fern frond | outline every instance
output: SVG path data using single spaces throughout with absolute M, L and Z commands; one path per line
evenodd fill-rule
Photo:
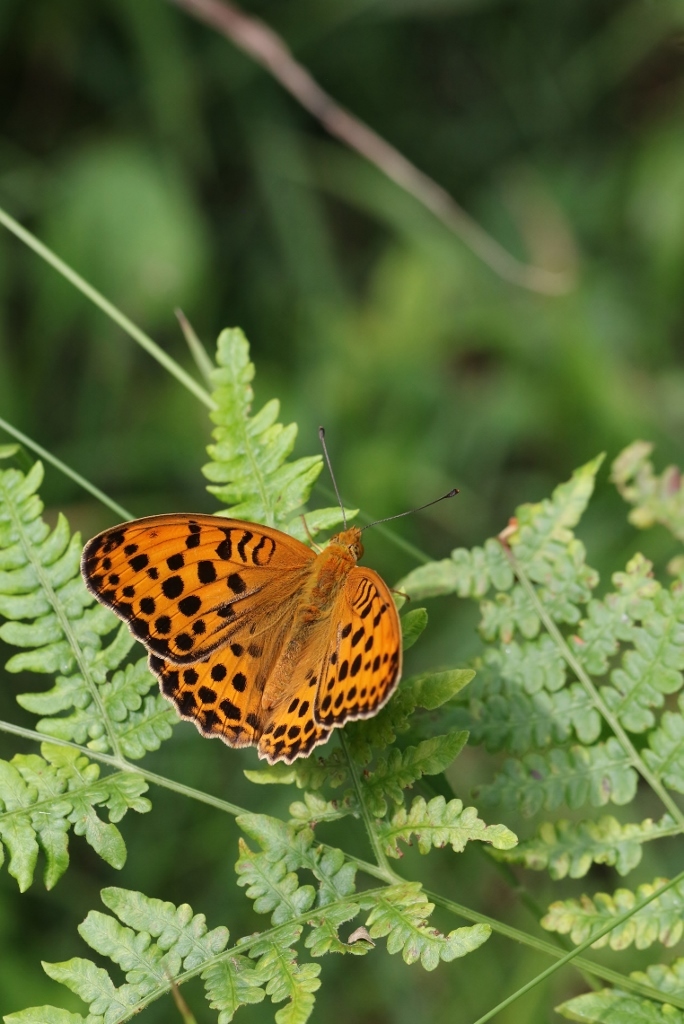
M 641 983 L 646 984 L 666 994 L 684 997 L 684 957 L 676 959 L 671 965 L 655 964 L 649 965 L 645 972 L 637 971 L 631 972 L 630 976 Z
M 474 670 L 456 669 L 442 672 L 427 673 L 403 680 L 389 703 L 375 716 L 367 720 L 351 723 L 346 732 L 351 753 L 357 763 L 362 766 L 369 764 L 373 756 L 373 751 L 380 751 L 393 744 L 398 735 L 408 730 L 411 717 L 416 709 L 435 710 L 457 695 L 475 676 Z
M 613 816 L 604 816 L 595 821 L 574 822 L 562 820 L 542 824 L 534 838 L 522 842 L 513 850 L 503 855 L 503 859 L 521 864 L 535 870 L 547 870 L 553 879 L 584 877 L 594 863 L 607 864 L 615 867 L 619 874 L 625 876 L 641 862 L 644 843 L 675 832 L 674 821 L 666 814 L 658 823 L 648 818 L 638 824 L 620 824 Z
M 542 690 L 530 695 L 499 681 L 493 681 L 487 686 L 482 699 L 474 696 L 458 718 L 458 723 L 469 730 L 473 743 L 482 743 L 491 751 L 506 749 L 519 756 L 532 749 L 542 749 L 553 744 L 563 744 L 572 738 L 573 733 L 582 744 L 591 744 L 597 740 L 601 731 L 601 719 L 589 696 L 580 684 L 574 683 L 564 689 L 552 693 Z
M 404 960 L 408 965 L 419 960 L 426 971 L 434 970 L 441 960 L 448 962 L 475 950 L 489 938 L 492 929 L 487 925 L 482 924 L 456 929 L 445 936 L 428 925 L 428 919 L 434 908 L 422 891 L 419 884 L 407 882 L 386 888 L 376 899 L 367 921 L 367 927 L 372 938 L 387 936 L 387 949 L 390 954 L 401 952 Z
M 398 841 L 410 844 L 412 834 L 417 837 L 419 853 L 426 854 L 434 847 L 443 847 L 449 844 L 455 852 L 462 852 L 468 842 L 476 840 L 491 844 L 495 849 L 508 850 L 517 843 L 517 837 L 503 825 L 486 825 L 477 815 L 477 810 L 473 807 L 464 808 L 461 799 L 452 799 L 447 803 L 443 796 L 436 796 L 427 803 L 423 797 L 415 797 L 409 810 L 402 808 L 396 811 L 391 821 L 378 824 L 377 832 L 386 854 L 396 858 L 403 856 Z
M 0 639 L 25 650 L 9 659 L 6 668 L 11 672 L 58 673 L 54 687 L 45 692 L 20 695 L 17 699 L 25 709 L 44 716 L 37 727 L 48 735 L 88 745 L 95 750 L 137 759 L 169 737 L 176 715 L 160 694 L 145 696 L 157 684 L 147 668 L 145 659 L 116 672 L 135 642 L 124 626 L 104 648 L 101 639 L 119 626 L 114 614 L 96 602 L 84 585 L 79 572 L 81 542 L 79 534 L 71 535 L 66 519 L 61 516 L 52 532 L 41 517 L 42 505 L 37 492 L 44 475 L 38 462 L 26 476 L 13 469 L 0 473 L 0 613 L 7 621 L 0 628 Z
M 311 923 L 311 927 L 305 941 L 305 945 L 310 951 L 312 956 L 318 957 L 330 952 L 345 953 L 351 953 L 355 955 L 364 955 L 372 949 L 372 944 L 362 941 L 346 942 L 340 939 L 339 930 L 342 925 L 352 920 L 361 911 L 361 904 L 347 901 L 339 905 L 327 908 L 324 914 L 319 914 Z
M 613 573 L 612 580 L 615 590 L 601 600 L 591 599 L 585 610 L 585 615 L 575 636 L 568 638 L 573 650 L 587 672 L 593 675 L 602 676 L 607 672 L 610 660 L 618 652 L 620 641 L 629 641 L 632 637 L 634 623 L 646 618 L 652 613 L 654 596 L 661 590 L 660 584 L 653 579 L 653 564 L 638 553 L 628 563 L 625 571 Z
M 266 403 L 258 413 L 251 415 L 253 396 L 251 384 L 256 369 L 249 357 L 249 345 L 240 329 L 227 329 L 219 335 L 217 350 L 217 367 L 213 373 L 214 399 L 218 408 L 210 414 L 217 425 L 213 432 L 214 443 L 207 448 L 212 461 L 203 467 L 204 474 L 211 482 L 207 489 L 226 506 L 226 514 L 282 529 L 306 541 L 306 531 L 300 517 L 291 515 L 304 505 L 323 466 L 322 456 L 318 455 L 287 462 L 295 443 L 297 428 L 294 423 L 286 427 L 277 422 L 279 402 L 274 399 Z M 340 508 L 329 508 L 306 514 L 306 521 L 310 535 L 341 523 L 343 518 Z M 354 511 L 346 511 L 348 520 L 354 515 Z
M 257 941 L 250 950 L 250 956 L 258 958 L 257 975 L 266 992 L 274 1003 L 287 999 L 288 1003 L 275 1014 L 276 1024 L 305 1024 L 314 1008 L 314 992 L 321 986 L 318 976 L 321 970 L 320 965 L 308 963 L 299 965 L 292 947 L 301 934 L 301 928 L 294 927 L 288 931 L 279 933 L 277 938 L 265 937 Z
M 513 685 L 514 690 L 534 694 L 544 689 L 551 694 L 563 688 L 566 682 L 566 666 L 557 646 L 549 635 L 544 634 L 534 640 L 520 645 L 514 640 L 504 645 L 500 650 L 488 650 L 488 665 L 498 668 L 500 677 Z
M 599 893 L 593 899 L 583 895 L 580 901 L 572 899 L 552 903 L 541 923 L 546 930 L 569 935 L 576 945 L 590 937 L 592 933 L 609 924 L 611 919 L 624 913 L 665 884 L 666 879 L 657 879 L 652 883 L 645 883 L 639 886 L 636 893 L 626 889 L 617 889 L 613 895 Z M 645 949 L 658 941 L 667 947 L 675 945 L 684 933 L 684 883 L 676 885 L 633 914 L 629 919 L 596 941 L 594 947 L 599 948 L 609 944 L 613 950 L 624 949 L 634 943 L 637 949 Z
M 654 445 L 648 442 L 636 441 L 621 452 L 612 465 L 611 478 L 623 498 L 634 507 L 629 514 L 629 521 L 638 528 L 645 529 L 661 522 L 678 540 L 684 540 L 684 492 L 681 486 L 681 472 L 676 466 L 667 467 L 660 475 L 656 475 L 650 458 Z
M 229 959 L 225 958 L 208 966 L 202 974 L 207 998 L 211 1009 L 219 1010 L 218 1024 L 228 1024 L 233 1018 L 240 1006 L 261 1003 L 267 994 L 262 986 L 262 976 L 245 955 L 232 954 Z
M 637 774 L 616 738 L 612 737 L 605 742 L 589 747 L 574 746 L 568 749 L 554 749 L 544 754 L 530 753 L 521 760 L 508 759 L 501 772 L 492 783 L 481 786 L 476 796 L 483 802 L 492 805 L 517 806 L 524 816 L 532 816 L 543 808 L 553 810 L 565 803 L 575 809 L 589 803 L 593 806 L 602 806 L 610 801 L 618 805 L 628 804 L 636 793 Z
M 68 831 L 73 826 L 75 834 L 82 835 L 99 856 L 116 868 L 121 868 L 127 858 L 124 843 L 116 824 L 130 808 L 144 814 L 152 805 L 142 795 L 148 788 L 141 776 L 126 772 L 112 773 L 100 779 L 100 768 L 74 749 L 46 744 L 42 745 L 42 756 L 17 754 L 10 762 L 0 760 L 0 864 L 3 858 L 2 843 L 10 854 L 9 870 L 23 892 L 32 883 L 39 849 L 43 849 L 46 859 L 44 878 L 46 888 L 51 889 L 68 867 Z M 110 822 L 103 822 L 94 809 L 99 806 L 107 807 Z
M 642 755 L 649 768 L 659 777 L 666 786 L 678 792 L 684 793 L 684 695 L 680 695 L 678 702 L 680 713 L 666 711 L 662 714 L 658 728 L 650 732 L 648 737 L 649 749 L 645 749 Z
M 289 812 L 293 823 L 300 826 L 305 824 L 312 828 L 318 823 L 334 821 L 351 814 L 358 815 L 358 809 L 350 796 L 346 795 L 340 799 L 327 801 L 315 793 L 305 792 L 302 801 L 295 801 L 289 805 Z
M 549 500 L 520 506 L 511 522 L 509 542 L 518 560 L 532 580 L 541 584 L 544 602 L 558 621 L 576 622 L 580 618 L 575 605 L 588 599 L 597 581 L 596 573 L 584 564 L 584 547 L 572 535 L 571 530 L 578 522 L 593 492 L 595 477 L 602 460 L 601 456 L 577 470 L 570 480 L 558 486 Z M 505 643 L 518 627 L 524 636 L 533 637 L 539 632 L 539 618 L 519 586 L 514 583 L 514 576 L 499 540 L 489 539 L 482 548 L 454 550 L 450 559 L 428 564 L 413 571 L 397 585 L 414 599 L 455 593 L 462 597 L 483 598 L 491 589 L 512 594 L 497 597 L 505 613 L 495 626 Z M 485 606 L 487 633 L 493 635 L 495 611 Z
M 622 665 L 610 673 L 611 685 L 602 687 L 601 693 L 608 706 L 618 718 L 624 727 L 632 732 L 642 732 L 654 726 L 655 717 L 650 708 L 663 706 L 664 695 L 675 693 L 682 687 L 684 664 L 684 586 L 677 580 L 671 590 L 659 589 L 654 595 L 648 613 L 644 614 L 640 625 L 629 632 L 633 647 L 623 654 Z
M 605 989 L 600 991 L 588 993 L 567 1001 L 554 1009 L 568 1019 L 586 1024 L 684 1024 L 684 1013 L 666 1004 L 662 1004 L 612 989 Z
M 364 798 L 367 802 L 371 814 L 379 819 L 387 815 L 388 799 L 399 805 L 404 801 L 404 790 L 424 775 L 433 775 L 444 771 L 458 755 L 467 741 L 468 735 L 465 730 L 432 737 L 404 750 L 394 748 L 378 757 L 373 771 L 363 778 L 361 784 Z
M 117 987 L 107 971 L 86 958 L 76 958 L 60 963 L 43 963 L 47 975 L 64 985 L 90 1008 L 87 1018 L 51 1007 L 35 1007 L 13 1015 L 15 1024 L 79 1024 L 102 1024 L 128 1021 L 146 1006 L 196 974 L 204 981 L 207 1000 L 212 1008 L 219 1011 L 218 1024 L 227 1024 L 241 1005 L 260 1002 L 268 995 L 274 1003 L 289 1000 L 274 1018 L 281 1024 L 305 1024 L 312 1010 L 320 966 L 309 963 L 300 965 L 292 948 L 302 935 L 302 922 L 251 936 L 228 949 L 229 930 L 222 926 L 208 930 L 204 914 L 195 914 L 188 904 L 177 906 L 133 891 L 110 887 L 100 893 L 104 904 L 115 916 L 91 910 L 78 931 L 92 949 L 116 963 L 125 974 L 125 982 Z
M 89 700 L 89 689 L 86 683 L 77 677 L 58 677 L 55 686 L 48 691 L 18 695 L 17 700 L 22 707 L 37 714 L 46 713 L 51 717 L 41 718 L 37 725 L 38 730 L 56 738 L 68 740 L 99 749 L 93 741 L 104 733 L 103 720 L 107 722 L 121 752 L 126 758 L 139 759 L 150 751 L 158 749 L 162 741 L 170 737 L 177 717 L 172 707 L 159 693 L 148 694 L 150 687 L 156 684 L 148 669 L 145 657 L 115 673 L 98 687 L 99 701 Z M 132 646 L 133 640 L 125 626 L 120 628 L 113 645 L 118 650 Z M 55 714 L 69 706 L 74 708 L 71 714 L 59 716 Z M 97 656 L 92 665 L 96 672 L 99 667 Z M 111 654 L 109 647 L 102 654 Z
M 207 929 L 204 915 L 194 915 L 189 905 L 175 906 L 136 892 L 110 887 L 100 893 L 104 903 L 118 918 L 92 910 L 78 929 L 81 936 L 94 950 L 118 964 L 127 977 L 125 983 L 117 987 L 106 971 L 87 959 L 76 958 L 60 963 L 43 963 L 47 975 L 66 986 L 89 1006 L 88 1022 L 126 1021 L 152 1000 L 169 991 L 172 982 L 184 972 L 198 973 L 205 961 L 209 968 L 227 946 L 229 935 L 226 928 Z M 15 1015 L 17 1021 L 27 1024 L 35 1010 Z M 43 1020 L 52 1020 L 53 1016 L 46 1015 Z M 225 958 L 230 969 L 232 960 Z
M 288 910 L 293 911 L 290 916 L 294 917 L 304 911 L 296 908 L 300 903 L 305 910 L 313 903 L 312 886 L 296 887 L 297 877 L 291 878 L 291 874 L 302 867 L 311 871 L 319 883 L 316 905 L 320 907 L 354 893 L 356 868 L 352 863 L 346 861 L 343 851 L 315 846 L 313 829 L 296 824 L 288 824 L 274 817 L 257 814 L 244 814 L 237 818 L 238 825 L 251 838 L 258 842 L 264 852 L 255 854 L 244 844 L 241 848 L 241 855 L 236 868 L 240 877 L 239 884 L 251 886 L 246 895 L 261 901 L 260 907 L 255 904 L 256 912 L 269 912 L 271 908 L 262 897 L 271 894 L 267 899 L 286 900 L 287 906 L 273 905 L 280 908 L 273 917 L 273 924 L 279 924 L 288 919 Z M 254 888 L 264 888 L 263 894 L 258 894 Z
M 483 597 L 492 587 L 501 591 L 509 590 L 514 582 L 513 573 L 498 540 L 490 539 L 481 547 L 455 549 L 449 558 L 418 567 L 402 579 L 397 588 L 410 594 L 412 601 L 454 593 L 461 597 Z
M 239 858 L 235 867 L 238 878 L 238 885 L 245 887 L 247 896 L 254 901 L 254 908 L 257 913 L 270 913 L 272 925 L 279 925 L 295 918 L 312 907 L 315 899 L 315 888 L 310 885 L 300 885 L 298 877 L 294 871 L 288 869 L 286 859 L 271 860 L 266 853 L 254 853 L 242 838 L 239 842 Z

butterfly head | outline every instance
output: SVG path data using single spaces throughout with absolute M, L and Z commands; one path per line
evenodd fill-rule
M 361 529 L 355 526 L 347 529 L 341 532 L 332 538 L 332 542 L 340 545 L 346 549 L 356 562 L 362 557 L 364 550 L 361 540 Z

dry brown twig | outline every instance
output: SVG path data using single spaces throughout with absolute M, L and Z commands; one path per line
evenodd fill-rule
M 264 22 L 246 14 L 227 0 L 168 0 L 195 18 L 220 32 L 263 67 L 335 138 L 358 153 L 426 207 L 451 230 L 486 264 L 503 279 L 530 290 L 551 295 L 559 295 L 570 291 L 575 282 L 574 261 L 569 251 L 569 270 L 557 272 L 521 262 L 504 248 L 452 199 L 448 192 L 425 174 L 371 128 L 335 102 L 294 57 L 284 41 Z

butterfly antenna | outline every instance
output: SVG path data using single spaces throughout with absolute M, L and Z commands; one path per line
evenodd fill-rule
M 323 450 L 326 462 L 328 467 L 335 491 L 342 513 L 344 528 L 347 529 L 347 524 L 345 510 L 340 495 L 332 468 L 325 440 L 325 430 L 321 425 L 318 430 L 319 437 Z
M 455 488 L 446 494 L 423 505 L 411 510 L 384 518 L 368 524 L 362 528 L 362 531 L 379 524 L 415 513 L 433 505 L 443 500 L 453 497 L 459 493 L 459 489 Z

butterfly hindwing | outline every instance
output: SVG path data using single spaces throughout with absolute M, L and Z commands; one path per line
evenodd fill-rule
M 327 652 L 317 691 L 315 711 L 317 721 L 327 728 L 342 725 L 345 721 L 371 717 L 387 702 L 400 678 L 402 663 L 402 641 L 399 617 L 388 588 L 379 575 L 372 570 L 357 566 L 351 570 L 338 602 L 339 607 L 336 635 Z
M 137 638 L 157 657 L 179 664 L 191 664 L 208 656 L 242 630 L 245 625 L 258 619 L 258 632 L 268 631 L 297 590 L 315 555 L 304 544 L 278 530 L 214 516 L 176 514 L 143 518 L 102 533 L 85 545 L 81 569 L 88 585 L 98 599 L 124 620 Z
M 231 746 L 240 747 L 255 744 L 261 734 L 263 719 L 260 702 L 264 670 L 262 661 L 250 654 L 247 647 L 234 641 L 200 661 L 189 665 L 179 665 L 150 654 L 149 667 L 158 678 L 162 694 L 175 705 L 182 718 L 192 721 L 203 735 L 219 737 Z

